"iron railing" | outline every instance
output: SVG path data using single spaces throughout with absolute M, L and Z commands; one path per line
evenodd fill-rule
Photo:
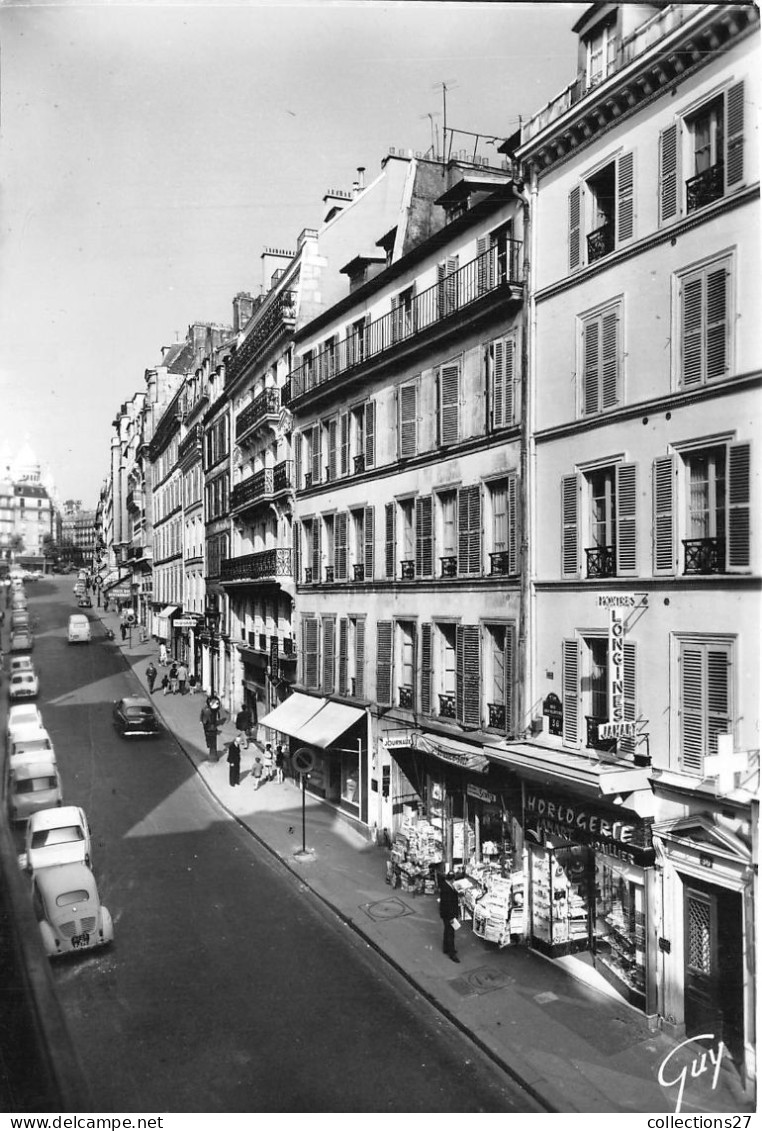
M 270 387 L 266 389 L 239 413 L 236 419 L 236 439 L 239 440 L 254 429 L 269 417 L 278 417 L 281 407 L 281 397 L 278 388 Z
M 597 546 L 590 548 L 586 548 L 585 553 L 587 561 L 587 579 L 616 577 L 616 551 L 615 546 Z
M 363 563 L 356 563 L 353 565 L 354 577 L 354 582 L 361 582 L 365 580 L 365 568 Z
M 233 487 L 230 497 L 230 505 L 232 510 L 251 504 L 261 499 L 270 497 L 273 493 L 273 468 L 264 468 Z
M 688 214 L 723 197 L 725 192 L 724 177 L 724 161 L 720 162 L 686 181 L 686 204 Z
M 402 580 L 415 580 L 415 559 L 408 559 L 400 561 L 400 575 Z
M 615 244 L 615 230 L 613 221 L 609 221 L 587 234 L 588 262 L 592 263 L 613 251 Z
M 275 577 L 292 577 L 292 548 L 278 547 L 256 553 L 225 559 L 221 565 L 221 580 L 226 581 L 242 581 L 268 579 Z
M 506 708 L 504 704 L 487 703 L 488 711 L 489 727 L 495 729 L 506 730 Z
M 441 569 L 441 578 L 453 578 L 457 577 L 457 572 L 458 560 L 456 556 L 440 557 Z
M 438 694 L 439 704 L 439 717 L 456 719 L 456 700 L 454 694 Z
M 284 290 L 274 296 L 271 302 L 267 300 L 254 311 L 252 329 L 228 360 L 226 368 L 226 377 L 228 384 L 237 377 L 249 362 L 253 360 L 261 349 L 281 332 L 290 331 L 293 327 L 296 314 L 296 291 Z
M 498 552 L 493 552 L 489 554 L 490 562 L 490 575 L 509 576 L 513 571 L 511 565 L 511 553 L 508 551 L 500 551 Z
M 408 305 L 399 307 L 362 328 L 362 349 L 358 349 L 358 334 L 354 332 L 320 351 L 297 367 L 290 374 L 292 397 L 296 398 L 398 345 L 410 340 L 444 320 L 456 315 L 481 298 L 509 284 L 522 285 L 522 243 L 517 240 L 507 240 L 507 246 L 495 245 L 470 262 L 412 298 Z
M 274 466 L 273 473 L 273 493 L 277 493 L 281 491 L 293 489 L 295 485 L 294 478 L 294 461 L 290 460 L 285 460 Z
M 414 703 L 414 692 L 412 686 L 400 686 L 398 690 L 399 698 L 399 704 L 400 708 L 408 709 L 412 710 Z
M 725 572 L 725 565 L 726 547 L 724 538 L 705 538 L 682 540 L 685 552 L 684 574 L 715 574 Z

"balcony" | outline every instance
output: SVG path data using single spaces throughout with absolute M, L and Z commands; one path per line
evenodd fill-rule
M 414 296 L 406 308 L 394 310 L 366 325 L 363 336 L 364 346 L 362 352 L 357 349 L 356 335 L 352 334 L 318 353 L 291 372 L 292 395 L 295 399 L 405 342 L 414 340 L 425 332 L 456 316 L 485 296 L 510 286 L 523 287 L 522 243 L 516 240 L 508 240 L 506 248 L 496 245 L 431 287 Z
M 587 561 L 587 579 L 609 578 L 616 576 L 616 553 L 615 546 L 598 546 L 590 548 L 586 548 L 585 553 Z
M 685 552 L 684 575 L 698 575 L 719 574 L 725 572 L 725 538 L 700 538 L 683 540 L 683 544 Z
M 294 326 L 296 311 L 296 291 L 285 290 L 267 297 L 262 305 L 256 309 L 250 324 L 252 328 L 228 361 L 226 371 L 228 384 L 236 379 L 261 351 L 283 333 L 290 333 Z
M 615 230 L 613 221 L 609 221 L 587 234 L 588 262 L 591 263 L 607 255 L 615 249 Z
M 686 181 L 686 200 L 687 210 L 689 214 L 724 196 L 724 162 L 720 162 Z
M 333 566 L 327 566 L 325 570 L 325 582 L 330 584 L 334 583 L 335 571 Z
M 203 438 L 203 428 L 201 424 L 194 424 L 188 431 L 178 445 L 178 454 L 180 459 L 184 459 L 187 455 L 195 450 L 200 457 L 202 448 Z
M 399 707 L 405 709 L 412 710 L 414 705 L 414 692 L 412 686 L 400 686 L 398 690 L 399 702 Z
M 510 576 L 512 571 L 511 568 L 511 555 L 509 551 L 500 551 L 498 552 L 493 552 L 489 554 L 490 562 L 490 574 L 493 576 Z
M 277 494 L 283 491 L 294 489 L 294 462 L 291 460 L 287 460 L 275 465 L 273 472 L 273 493 Z
M 291 384 L 290 378 L 285 381 L 281 387 L 281 404 L 282 408 L 288 408 L 290 405 L 292 397 Z
M 586 722 L 586 744 L 588 748 L 603 752 L 616 753 L 616 739 L 610 739 L 602 740 L 598 738 L 598 725 L 608 722 L 607 718 L 601 717 L 585 716 Z
M 230 507 L 232 511 L 241 509 L 271 497 L 273 493 L 273 468 L 264 468 L 233 487 L 230 497 Z
M 505 704 L 499 704 L 489 703 L 487 705 L 488 709 L 489 727 L 503 731 L 506 729 L 506 718 L 507 716 Z
M 365 569 L 364 564 L 353 564 L 354 578 L 354 582 L 363 582 L 365 579 Z
M 409 559 L 411 560 L 402 560 L 400 563 L 400 576 L 403 581 L 415 580 L 415 560 Z
M 277 388 L 268 387 L 237 415 L 235 428 L 236 440 L 240 441 L 245 437 L 252 436 L 260 425 L 268 421 L 276 421 L 280 413 L 281 405 L 280 392 Z
M 456 556 L 440 557 L 441 571 L 440 577 L 445 578 L 453 578 L 457 577 L 457 566 L 458 564 Z
M 456 702 L 454 694 L 438 694 L 439 706 L 439 717 L 450 719 L 456 719 Z
M 279 547 L 255 553 L 223 560 L 221 567 L 221 582 L 245 582 L 276 579 L 282 577 L 292 577 L 292 549 Z
M 353 456 L 354 474 L 362 474 L 365 470 L 365 458 L 364 454 Z

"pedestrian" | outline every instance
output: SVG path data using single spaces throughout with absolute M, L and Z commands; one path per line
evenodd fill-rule
M 157 669 L 151 660 L 146 669 L 146 676 L 149 688 L 149 693 L 153 694 L 157 675 Z
M 209 696 L 200 714 L 200 719 L 204 732 L 210 761 L 218 762 L 217 737 L 220 728 L 226 719 L 221 709 L 220 700 L 215 696 Z
M 176 694 L 178 690 L 178 669 L 177 664 L 173 661 L 169 672 L 170 688 L 171 694 Z
M 188 675 L 188 669 L 184 662 L 181 662 L 178 668 L 177 677 L 178 678 L 179 692 L 181 695 L 185 695 L 186 691 L 186 686 Z
M 244 704 L 236 717 L 235 723 L 238 734 L 238 738 L 241 745 L 242 749 L 248 749 L 253 722 L 251 711 L 248 706 Z
M 276 782 L 282 783 L 284 779 L 284 774 L 283 770 L 284 764 L 284 753 L 282 744 L 276 744 L 275 759 Z
M 188 680 L 188 688 L 191 695 L 195 694 L 197 686 L 197 682 L 195 674 L 190 673 Z
M 455 949 L 455 924 L 459 925 L 460 904 L 458 894 L 451 882 L 452 874 L 439 873 L 439 912 L 443 925 L 443 953 L 456 963 L 460 962 Z
M 258 790 L 262 782 L 263 774 L 263 766 L 260 758 L 257 754 L 252 769 L 252 776 L 254 780 L 254 786 L 255 790 Z
M 161 666 L 166 666 L 167 662 L 167 650 L 165 642 L 161 642 L 159 646 L 159 662 Z
M 108 596 L 104 596 L 104 612 L 108 612 L 109 610 L 109 600 Z
M 229 784 L 237 787 L 240 783 L 240 772 L 241 750 L 238 740 L 235 738 L 228 743 L 227 761 L 229 766 Z
M 161 681 L 161 687 L 164 695 L 166 696 L 169 692 L 169 678 L 166 672 L 165 672 Z
M 123 642 L 126 640 L 127 632 L 127 626 L 122 622 L 120 626 L 121 637 Z
M 271 780 L 274 775 L 275 763 L 275 759 L 272 744 L 268 742 L 265 746 L 263 757 L 263 775 L 266 781 Z

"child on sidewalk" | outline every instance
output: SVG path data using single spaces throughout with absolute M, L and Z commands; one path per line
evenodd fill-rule
M 252 768 L 252 775 L 254 782 L 254 789 L 258 790 L 262 781 L 263 771 L 262 761 L 258 755 L 255 758 L 254 764 Z

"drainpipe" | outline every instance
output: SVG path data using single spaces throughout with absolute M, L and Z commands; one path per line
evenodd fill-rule
M 521 594 L 519 637 L 519 663 L 526 676 L 519 684 L 519 719 L 523 720 L 522 738 L 531 724 L 531 714 L 535 699 L 536 677 L 535 668 L 536 654 L 534 592 L 535 562 L 534 536 L 535 520 L 535 433 L 536 359 L 536 309 L 533 280 L 536 251 L 536 233 L 537 175 L 533 169 L 530 188 L 523 187 L 520 193 L 524 208 L 525 286 L 526 290 L 522 376 L 521 469 L 523 515 L 522 520 Z

